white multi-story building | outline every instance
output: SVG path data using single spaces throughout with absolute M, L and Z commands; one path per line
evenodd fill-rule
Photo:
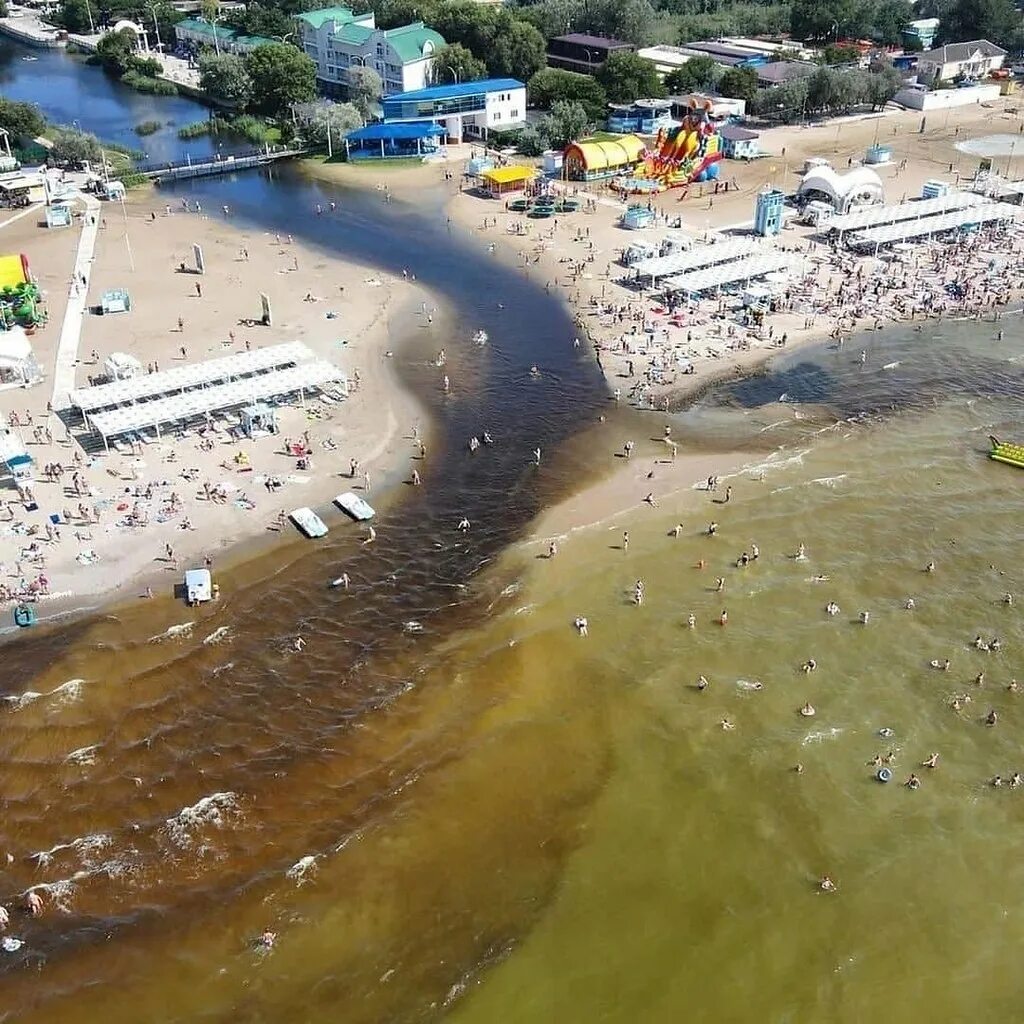
M 332 7 L 308 12 L 297 16 L 301 47 L 317 66 L 317 77 L 322 91 L 329 95 L 344 95 L 348 72 L 351 67 L 367 67 L 377 71 L 382 81 L 385 96 L 424 88 L 428 83 L 433 54 L 446 43 L 441 35 L 419 22 L 388 30 L 376 29 L 373 12 L 356 15 L 345 7 Z
M 490 131 L 517 128 L 525 125 L 526 89 L 524 83 L 514 79 L 488 79 L 433 87 L 388 97 L 383 104 L 384 122 L 433 122 L 443 126 L 449 139 L 460 142 L 463 137 L 486 139 Z

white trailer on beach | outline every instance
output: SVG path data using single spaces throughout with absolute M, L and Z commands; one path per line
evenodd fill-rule
M 184 583 L 187 603 L 191 606 L 211 601 L 213 594 L 211 572 L 205 568 L 200 569 L 190 569 L 185 572 Z
M 294 524 L 310 539 L 315 539 L 325 536 L 329 530 L 317 514 L 307 507 L 301 507 L 292 511 L 289 515 Z

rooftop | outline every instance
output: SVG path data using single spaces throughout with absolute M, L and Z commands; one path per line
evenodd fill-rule
M 367 18 L 367 14 L 355 15 L 350 9 L 343 7 L 328 7 L 303 13 L 296 15 L 296 18 L 308 24 L 315 29 L 319 29 L 326 21 L 334 21 L 340 25 L 350 24 L 355 21 L 362 21 Z
M 731 124 L 726 124 L 719 128 L 718 134 L 724 139 L 731 141 L 745 141 L 759 138 L 759 133 L 755 131 L 747 129 Z
M 967 60 L 976 52 L 981 52 L 985 57 L 1005 56 L 1007 51 L 986 40 L 978 40 L 954 43 L 950 43 L 919 55 L 919 60 L 931 63 L 952 63 Z
M 811 75 L 817 68 L 817 65 L 804 62 L 782 60 L 773 62 L 756 68 L 758 81 L 774 85 Z
M 480 95 L 496 92 L 526 88 L 523 82 L 509 78 L 500 78 L 496 79 L 485 79 L 448 85 L 438 86 L 397 94 L 386 98 L 384 103 L 415 102 L 449 99 Z
M 389 30 L 384 33 L 387 40 L 405 63 L 413 62 L 423 58 L 446 44 L 446 40 L 437 32 L 425 26 L 424 22 L 420 21 Z
M 566 42 L 580 45 L 597 47 L 607 49 L 624 48 L 633 49 L 633 44 L 622 40 L 579 33 L 571 33 L 552 38 L 551 42 Z
M 401 122 L 368 125 L 347 134 L 345 138 L 349 141 L 413 140 L 445 135 L 445 129 L 436 123 L 422 122 L 405 123 Z

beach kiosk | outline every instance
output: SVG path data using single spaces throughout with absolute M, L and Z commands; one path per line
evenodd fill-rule
M 130 297 L 127 291 L 123 289 L 115 289 L 104 292 L 101 297 L 100 308 L 100 312 L 105 315 L 108 314 L 129 312 L 131 308 L 131 302 Z
M 188 605 L 192 606 L 207 602 L 212 599 L 212 580 L 210 571 L 205 568 L 187 570 L 184 579 L 185 594 Z
M 536 173 L 532 167 L 522 166 L 508 166 L 481 171 L 480 177 L 484 188 L 492 198 L 500 198 L 510 193 L 523 191 L 534 178 Z

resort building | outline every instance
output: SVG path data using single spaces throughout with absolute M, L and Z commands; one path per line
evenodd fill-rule
M 927 51 L 932 48 L 941 20 L 937 18 L 929 18 L 911 21 L 901 30 L 905 46 L 920 51 Z
M 766 63 L 770 58 L 762 54 L 741 50 L 737 48 L 708 43 L 688 43 L 684 46 L 660 44 L 643 48 L 637 51 L 639 56 L 653 63 L 658 74 L 663 78 L 669 73 L 680 68 L 694 57 L 710 57 L 720 66 L 725 68 L 754 66 Z M 702 47 L 715 46 L 715 52 L 710 52 Z
M 929 84 L 958 78 L 969 79 L 981 79 L 987 77 L 989 73 L 1002 67 L 1007 51 L 985 40 L 976 40 L 971 42 L 951 43 L 921 54 L 918 60 L 917 69 L 918 81 Z
M 631 104 L 610 104 L 607 125 L 609 131 L 622 134 L 635 133 L 650 135 L 656 134 L 659 129 L 672 126 L 672 103 L 666 99 L 639 99 Z
M 578 181 L 591 181 L 628 173 L 642 161 L 645 151 L 645 143 L 635 135 L 626 135 L 615 140 L 573 142 L 566 148 L 564 156 L 564 172 L 567 178 Z
M 547 63 L 549 67 L 591 75 L 604 64 L 612 53 L 621 52 L 632 52 L 635 48 L 631 43 L 619 40 L 577 33 L 572 33 L 551 39 L 547 47 Z
M 258 47 L 276 41 L 266 37 L 245 35 L 225 26 L 214 25 L 200 18 L 189 18 L 176 23 L 174 27 L 176 41 L 180 47 L 188 51 L 196 52 L 205 47 L 221 52 L 242 55 L 247 54 Z
M 720 127 L 718 133 L 722 143 L 722 151 L 726 157 L 732 159 L 747 160 L 756 158 L 760 156 L 759 141 L 759 133 L 755 131 L 741 127 L 735 124 L 725 124 Z
M 817 69 L 818 65 L 801 61 L 779 60 L 755 68 L 759 88 L 771 88 L 793 80 L 810 76 Z
M 365 66 L 376 71 L 381 79 L 385 96 L 424 88 L 428 84 L 435 51 L 446 44 L 443 36 L 419 22 L 388 30 L 376 29 L 373 13 L 355 14 L 345 7 L 330 7 L 301 14 L 296 17 L 300 47 L 316 63 L 318 83 L 322 92 L 330 96 L 344 96 L 349 68 Z
M 460 142 L 464 136 L 485 140 L 490 131 L 516 128 L 525 125 L 526 99 L 526 84 L 514 79 L 486 79 L 475 81 L 427 88 L 386 97 L 383 102 L 384 122 L 435 122 L 443 126 L 449 139 Z

